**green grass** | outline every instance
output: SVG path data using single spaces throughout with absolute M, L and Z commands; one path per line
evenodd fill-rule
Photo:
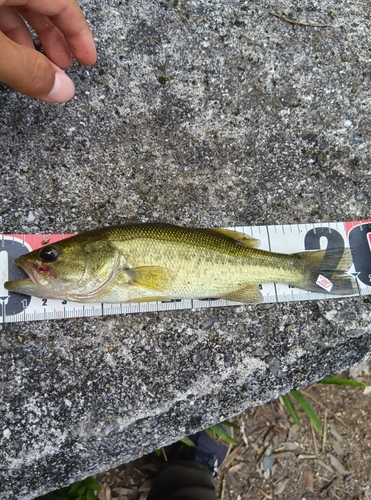
M 96 495 L 95 497 L 94 491 L 98 491 L 102 488 L 93 478 L 89 477 L 81 481 L 77 481 L 69 486 L 55 491 L 39 497 L 35 500 L 96 500 Z
M 298 414 L 293 403 L 292 398 L 296 401 L 310 420 L 317 431 L 322 435 L 323 431 L 322 424 L 317 414 L 309 402 L 301 392 L 293 389 L 290 393 L 283 396 L 281 398 L 288 412 L 294 421 L 300 428 L 302 427 L 299 415 Z M 323 384 L 330 384 L 354 387 L 363 387 L 368 385 L 365 383 L 350 379 L 346 379 L 333 376 L 324 378 L 316 383 Z

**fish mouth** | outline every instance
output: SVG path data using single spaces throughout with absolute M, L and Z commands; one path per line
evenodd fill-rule
M 22 294 L 29 295 L 39 296 L 43 291 L 43 286 L 38 279 L 41 275 L 40 272 L 50 276 L 54 275 L 50 268 L 47 268 L 47 266 L 43 266 L 25 261 L 22 256 L 14 259 L 14 263 L 19 267 L 26 273 L 28 277 L 10 281 L 4 282 L 4 288 L 9 291 Z
M 29 278 L 23 278 L 25 279 L 14 280 L 5 282 L 4 284 L 4 288 L 9 291 L 12 292 L 28 295 L 35 295 L 35 291 L 36 291 L 35 285 L 31 279 Z

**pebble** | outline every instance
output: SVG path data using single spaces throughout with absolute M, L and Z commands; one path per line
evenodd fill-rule
M 29 211 L 27 219 L 28 224 L 29 223 L 33 222 L 36 218 L 33 212 L 34 211 Z

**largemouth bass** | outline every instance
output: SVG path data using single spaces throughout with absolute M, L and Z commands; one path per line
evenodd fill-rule
M 7 290 L 38 297 L 85 302 L 103 302 L 114 303 L 185 299 L 219 298 L 244 303 L 258 302 L 262 300 L 259 283 L 281 282 L 313 292 L 325 292 L 317 283 L 319 278 L 327 280 L 327 292 L 335 294 L 352 294 L 357 292 L 355 280 L 346 273 L 352 262 L 350 249 L 337 249 L 303 252 L 289 255 L 258 250 L 259 240 L 235 231 L 223 229 L 188 228 L 171 225 L 146 223 L 117 226 L 89 231 L 43 247 L 17 258 L 14 262 L 26 272 L 29 278 L 6 282 L 4 286 Z

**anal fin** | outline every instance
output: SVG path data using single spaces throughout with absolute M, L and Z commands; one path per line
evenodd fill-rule
M 151 297 L 145 297 L 135 298 L 127 301 L 127 303 L 138 303 L 155 302 L 170 301 L 171 299 L 166 297 L 160 296 L 156 297 L 155 296 Z
M 220 298 L 231 301 L 239 302 L 244 303 L 258 303 L 263 301 L 262 295 L 258 285 L 256 284 L 252 284 L 224 295 Z

